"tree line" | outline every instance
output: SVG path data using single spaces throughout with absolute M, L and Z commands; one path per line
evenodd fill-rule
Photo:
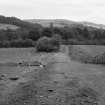
M 105 29 L 100 29 L 86 26 L 80 25 L 76 25 L 76 24 L 72 26 L 57 27 L 53 26 L 53 23 L 50 24 L 49 27 L 42 27 L 42 26 L 38 24 L 34 24 L 26 22 L 23 21 L 17 18 L 13 17 L 8 17 L 0 16 L 0 23 L 12 24 L 20 27 L 19 29 L 15 30 L 10 30 L 9 28 L 6 30 L 0 30 L 0 47 L 32 47 L 36 45 L 37 40 L 38 40 L 43 37 L 46 37 L 51 38 L 56 35 L 60 37 L 62 40 L 61 39 L 61 44 L 69 44 L 73 45 L 77 44 L 94 45 L 105 45 Z

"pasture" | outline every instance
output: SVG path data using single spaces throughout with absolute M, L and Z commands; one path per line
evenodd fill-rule
M 71 58 L 69 55 L 69 50 L 67 47 L 63 46 L 60 51 L 62 52 L 54 53 L 35 53 L 35 49 L 34 48 L 14 49 L 0 49 L 0 63 L 6 63 L 11 62 L 11 63 L 15 62 L 28 61 L 39 61 L 46 65 L 44 68 L 37 67 L 33 66 L 33 67 L 9 66 L 0 66 L 0 74 L 6 74 L 6 77 L 4 77 L 4 80 L 0 79 L 0 94 L 1 92 L 0 99 L 0 105 L 66 105 L 104 105 L 105 103 L 105 67 L 100 65 L 86 64 L 71 60 Z M 80 47 L 87 52 L 92 54 L 93 55 L 97 55 L 102 53 L 105 52 L 105 47 L 103 46 L 89 46 L 85 45 L 83 46 L 79 45 L 75 45 Z M 10 80 L 11 77 L 16 77 L 19 79 L 17 80 Z M 25 72 L 23 74 L 23 71 L 27 71 Z
M 30 60 L 32 56 L 31 54 L 34 52 L 34 48 L 1 48 L 0 51 L 0 63 L 13 62 L 18 62 L 22 60 Z
M 105 51 L 105 46 L 97 45 L 74 45 L 74 48 L 76 46 L 82 48 L 84 50 L 86 51 L 84 52 L 87 52 L 91 54 L 93 56 L 99 55 L 104 53 Z

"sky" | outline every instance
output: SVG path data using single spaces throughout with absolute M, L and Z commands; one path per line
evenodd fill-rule
M 92 22 L 100 24 L 105 24 L 105 0 L 0 0 L 0 15 L 9 16 L 14 16 L 23 19 L 66 19 L 76 21 L 85 21 Z

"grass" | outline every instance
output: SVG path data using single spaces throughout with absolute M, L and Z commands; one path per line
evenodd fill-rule
M 1 48 L 0 51 L 0 61 L 1 63 L 12 62 L 19 62 L 23 60 L 28 61 L 26 60 L 32 59 L 29 57 L 33 57 L 31 53 L 30 52 L 34 53 L 32 52 L 34 52 L 34 48 Z
M 19 27 L 15 25 L 7 24 L 1 24 L 0 22 L 0 28 L 1 30 L 5 30 L 9 29 L 14 30 L 19 29 Z
M 105 64 L 104 57 L 105 59 L 105 46 L 101 46 L 91 45 L 72 45 L 74 46 L 69 46 L 69 54 L 72 60 L 74 60 L 85 63 L 98 64 L 103 64 L 101 65 Z
M 105 82 L 104 84 L 105 78 L 105 67 L 101 66 L 102 65 L 84 64 L 82 63 L 69 60 L 68 53 L 66 50 L 66 54 L 58 53 L 59 54 L 54 53 L 50 53 L 48 54 L 44 53 L 38 54 L 34 54 L 34 49 L 32 48 L 28 48 L 30 49 L 0 49 L 0 55 L 2 59 L 0 59 L 0 62 L 7 62 L 12 61 L 17 62 L 21 60 L 29 60 L 35 61 L 33 60 L 38 60 L 46 64 L 47 64 L 43 69 L 32 67 L 33 68 L 23 67 L 0 67 L 0 73 L 7 73 L 7 78 L 3 81 L 2 79 L 0 82 L 0 105 L 104 105 L 105 103 L 104 99 L 105 95 L 104 93 L 105 87 Z M 27 70 L 27 69 L 31 69 L 32 71 L 23 75 L 21 75 L 22 71 Z M 9 78 L 16 77 L 17 77 L 17 74 L 19 79 L 15 80 L 9 80 Z M 67 49 L 68 48 L 64 49 L 67 50 Z
M 99 55 L 104 53 L 105 51 L 105 46 L 97 45 L 75 45 L 77 46 L 89 53 L 93 56 Z

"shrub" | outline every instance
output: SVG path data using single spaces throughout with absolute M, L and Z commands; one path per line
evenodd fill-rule
M 3 41 L 2 44 L 3 47 L 8 48 L 10 47 L 10 42 L 8 41 Z
M 60 44 L 58 40 L 55 39 L 57 38 L 52 37 L 54 38 L 43 37 L 39 39 L 36 44 L 36 50 L 38 51 L 45 52 L 49 52 L 58 51 L 60 46 Z

